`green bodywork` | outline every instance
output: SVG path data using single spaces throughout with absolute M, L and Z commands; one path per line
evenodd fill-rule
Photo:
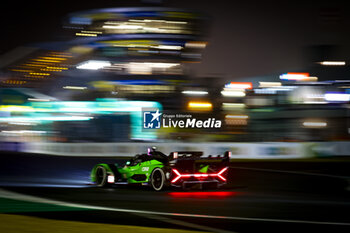
M 122 167 L 119 167 L 118 164 L 113 164 L 121 175 L 123 180 L 126 180 L 129 184 L 136 183 L 146 183 L 148 182 L 153 170 L 156 168 L 163 168 L 164 164 L 157 160 L 151 160 L 147 161 L 141 162 L 136 165 L 130 166 L 132 165 L 126 165 Z M 91 172 L 91 178 L 92 182 L 96 182 L 96 169 L 99 165 L 105 167 L 108 175 L 115 175 L 112 168 L 110 167 L 111 165 L 101 163 L 103 164 L 99 164 L 95 165 Z M 145 175 L 145 179 L 143 180 L 136 180 L 132 178 L 135 175 Z

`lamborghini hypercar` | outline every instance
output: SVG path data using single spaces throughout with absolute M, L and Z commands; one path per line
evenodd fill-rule
M 229 164 L 230 152 L 227 152 L 223 155 L 210 155 L 204 156 L 202 152 L 191 151 L 171 152 L 168 156 L 157 150 L 153 147 L 148 149 L 148 152 L 144 154 L 138 154 L 124 164 L 109 164 L 103 163 L 95 165 L 91 172 L 91 180 L 99 187 L 103 187 L 121 184 L 131 184 L 146 185 L 152 187 L 155 191 L 159 191 L 167 187 L 174 187 L 186 189 L 195 188 L 218 188 L 226 184 L 229 170 Z

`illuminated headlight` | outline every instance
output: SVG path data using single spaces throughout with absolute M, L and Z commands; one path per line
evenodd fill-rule
M 108 175 L 107 180 L 108 183 L 114 183 L 115 182 L 115 178 L 114 175 Z

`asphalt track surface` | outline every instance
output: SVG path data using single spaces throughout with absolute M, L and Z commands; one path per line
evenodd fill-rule
M 20 212 L 16 214 L 40 217 L 44 218 L 103 223 L 197 230 L 219 232 L 293 232 L 297 231 L 340 232 L 350 232 L 350 198 L 349 191 L 350 159 L 344 159 L 305 161 L 232 162 L 229 174 L 229 183 L 226 188 L 218 190 L 168 190 L 161 192 L 155 192 L 145 187 L 115 187 L 104 189 L 97 188 L 89 183 L 89 174 L 93 165 L 99 162 L 115 162 L 122 163 L 126 160 L 109 158 L 64 157 L 44 155 L 1 152 L 0 188 L 7 191 L 32 197 L 40 197 L 44 199 L 55 200 L 68 204 L 76 204 L 95 207 L 89 210 L 75 211 L 42 211 Z

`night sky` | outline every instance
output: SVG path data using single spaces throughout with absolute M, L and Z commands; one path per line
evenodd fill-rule
M 163 6 L 188 8 L 205 13 L 211 17 L 211 22 L 208 26 L 210 30 L 209 45 L 205 51 L 202 63 L 193 66 L 195 74 L 199 76 L 221 76 L 232 79 L 266 74 L 299 68 L 305 65 L 310 54 L 310 48 L 322 45 L 333 45 L 333 53 L 327 53 L 328 59 L 336 59 L 349 60 L 350 48 L 349 44 L 350 38 L 350 7 L 347 1 L 339 1 L 335 0 L 329 1 L 245 1 L 223 0 L 208 1 L 192 0 L 168 0 L 163 2 Z M 62 18 L 70 12 L 96 8 L 135 6 L 142 4 L 142 1 L 123 0 L 107 1 L 103 0 L 93 1 L 55 1 L 2 1 L 1 12 L 1 36 L 0 55 L 16 47 L 36 42 L 49 41 L 60 39 L 61 25 Z

